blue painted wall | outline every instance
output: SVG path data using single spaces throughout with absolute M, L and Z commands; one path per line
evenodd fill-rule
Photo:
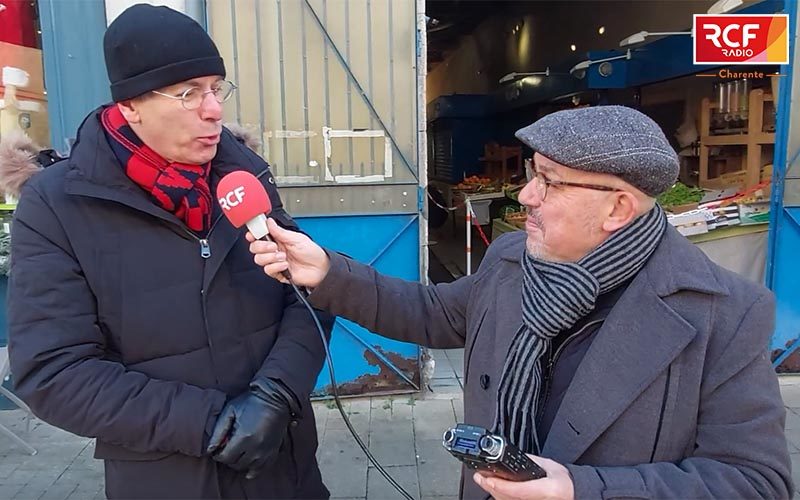
M 415 215 L 367 215 L 363 216 L 340 216 L 297 218 L 298 224 L 322 246 L 348 255 L 358 261 L 373 265 L 380 273 L 412 281 L 419 281 L 419 218 Z M 356 334 L 370 345 L 395 354 L 416 363 L 419 353 L 419 346 L 381 337 L 349 321 L 338 319 L 332 335 L 331 351 L 338 384 L 352 382 L 366 374 L 377 375 L 381 369 L 370 365 L 364 357 L 365 347 L 351 335 Z M 327 367 L 320 374 L 315 391 L 320 392 L 330 383 Z M 397 377 L 397 389 L 409 388 Z M 412 379 L 413 374 L 405 373 Z M 392 314 L 388 311 L 381 313 Z
M 800 329 L 800 264 L 798 264 L 798 249 L 800 249 L 800 207 L 782 209 L 777 218 L 773 236 L 775 240 L 775 245 L 772 256 L 772 279 L 771 286 L 777 297 L 776 327 L 770 347 L 774 355 L 782 354 L 774 360 L 776 366 L 780 366 L 791 354 L 797 352 Z M 798 360 L 792 360 L 791 365 L 795 366 Z M 785 366 L 786 371 L 790 370 L 791 366 Z

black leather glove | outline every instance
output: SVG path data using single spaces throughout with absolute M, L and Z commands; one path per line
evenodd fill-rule
M 280 382 L 263 377 L 252 382 L 250 390 L 231 400 L 224 406 L 217 420 L 206 451 L 217 461 L 239 471 L 247 470 L 247 479 L 252 479 L 267 465 L 275 459 L 290 422 L 296 416 L 293 410 L 297 405 L 294 398 Z

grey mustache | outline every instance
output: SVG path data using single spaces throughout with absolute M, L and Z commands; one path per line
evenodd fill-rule
M 529 217 L 533 218 L 534 222 L 537 226 L 542 227 L 543 223 L 540 212 L 535 211 L 530 207 L 526 207 L 526 212 Z

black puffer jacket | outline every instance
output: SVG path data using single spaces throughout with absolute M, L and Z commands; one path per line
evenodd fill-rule
M 13 224 L 12 265 L 8 303 L 10 354 L 17 392 L 43 420 L 79 435 L 97 438 L 96 457 L 106 459 L 107 491 L 111 496 L 190 497 L 326 497 L 315 458 L 317 443 L 314 418 L 308 399 L 324 360 L 322 343 L 309 315 L 287 287 L 265 276 L 253 261 L 243 231 L 233 228 L 216 207 L 208 240 L 200 240 L 173 215 L 155 206 L 126 176 L 109 147 L 96 110 L 83 122 L 71 157 L 35 175 L 24 187 Z M 277 463 L 251 482 L 203 455 L 209 432 L 227 398 L 242 393 L 257 374 L 280 380 L 303 402 L 300 418 L 291 425 Z M 283 209 L 267 164 L 225 130 L 212 169 L 211 190 L 227 172 L 242 169 L 259 176 L 270 195 L 276 220 L 288 228 L 298 227 Z M 321 317 L 330 332 L 332 317 Z

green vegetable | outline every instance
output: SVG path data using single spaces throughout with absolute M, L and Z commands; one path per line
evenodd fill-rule
M 672 188 L 658 196 L 657 199 L 658 203 L 663 207 L 669 207 L 698 202 L 703 198 L 704 192 L 701 188 L 695 187 L 689 187 L 684 184 L 677 182 Z

